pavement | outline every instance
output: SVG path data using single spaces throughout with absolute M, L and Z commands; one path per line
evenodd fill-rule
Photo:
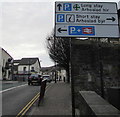
M 39 107 L 38 105 L 38 101 L 33 105 L 31 109 L 27 114 L 29 116 L 34 116 L 32 115 L 42 117 L 46 116 L 44 117 L 51 116 L 51 117 L 58 116 L 62 117 L 64 116 L 66 117 L 66 115 L 70 117 L 72 117 L 72 111 L 71 96 L 71 89 L 70 84 L 60 81 L 56 82 L 58 83 L 49 83 L 48 82 L 49 86 L 46 90 L 45 95 L 43 100 L 41 102 Z
M 5 80 L 7 81 L 0 81 L 0 91 L 3 90 L 14 87 L 22 85 L 27 84 L 27 82 L 19 81 L 9 81 Z

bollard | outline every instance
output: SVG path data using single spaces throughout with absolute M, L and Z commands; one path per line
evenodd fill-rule
M 38 104 L 39 107 L 41 101 L 44 97 L 46 86 L 46 82 L 47 82 L 45 78 L 44 81 L 43 79 L 41 83 L 40 94 Z

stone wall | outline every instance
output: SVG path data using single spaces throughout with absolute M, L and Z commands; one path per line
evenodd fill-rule
M 104 87 L 102 88 L 107 88 L 105 89 L 104 90 L 106 98 L 107 96 L 107 95 L 106 89 L 110 87 L 113 86 L 120 86 L 120 76 L 119 72 L 120 68 L 119 69 L 120 60 L 119 51 L 120 53 L 120 48 L 118 48 L 112 45 L 113 44 L 104 43 L 100 43 L 87 40 L 83 40 L 75 39 L 73 38 L 71 42 L 71 77 L 74 85 L 75 103 L 75 107 L 78 108 L 79 104 L 79 98 L 78 100 L 79 91 L 94 91 L 101 95 L 101 88 L 100 69 L 100 55 L 101 53 L 103 68 L 103 79 L 104 79 L 103 83 Z M 117 68 L 117 69 L 114 73 L 114 66 L 118 67 Z M 114 77 L 118 76 L 117 78 Z M 113 83 L 114 80 L 114 85 Z M 116 76 L 115 75 L 116 73 Z
M 90 117 L 88 116 L 93 117 L 120 117 L 120 111 L 113 106 L 111 105 L 97 94 L 93 91 L 79 91 L 79 98 L 80 102 L 79 103 L 79 107 L 78 107 L 80 111 L 80 117 L 85 117 L 87 116 Z

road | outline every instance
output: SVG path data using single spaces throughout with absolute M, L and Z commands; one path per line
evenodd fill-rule
M 19 86 L 27 83 L 28 82 L 16 81 L 0 81 L 1 86 L 2 84 L 2 89 L 1 87 L 0 91 L 3 90 L 10 88 Z
M 23 85 L 23 86 L 11 89 L 11 90 L 6 91 L 2 93 L 2 115 L 16 115 L 24 108 L 26 104 L 28 104 L 33 97 L 39 92 L 40 88 L 40 86 L 33 86 Z

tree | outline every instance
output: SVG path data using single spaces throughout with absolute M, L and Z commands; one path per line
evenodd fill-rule
M 52 34 L 46 38 L 47 40 L 47 46 L 50 58 L 56 63 L 58 64 L 56 65 L 65 69 L 67 73 L 67 80 L 69 83 L 69 69 L 70 55 L 70 49 L 69 38 L 58 38 L 53 35 L 55 34 Z

